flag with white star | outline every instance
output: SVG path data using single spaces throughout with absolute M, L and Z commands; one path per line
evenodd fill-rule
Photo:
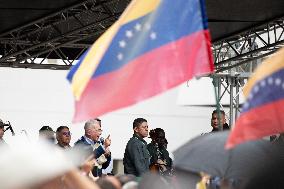
M 182 83 L 197 75 L 209 73 L 213 71 L 213 65 L 210 38 L 205 15 L 203 0 L 153 0 L 149 1 L 141 0 L 133 0 L 118 21 L 107 30 L 80 59 L 80 60 L 70 71 L 67 77 L 71 84 L 74 95 L 76 100 L 74 121 L 82 121 L 91 118 L 96 117 L 108 112 L 134 104 L 140 101 L 158 94 Z
M 284 132 L 284 118 L 283 114 L 284 110 L 284 47 L 274 55 L 262 63 L 257 69 L 253 75 L 249 80 L 244 89 L 244 95 L 246 99 L 245 103 L 243 104 L 242 111 L 239 117 L 236 121 L 236 123 L 228 139 L 226 146 L 227 148 L 231 148 L 240 143 L 251 140 L 259 139 L 270 135 L 282 133 Z

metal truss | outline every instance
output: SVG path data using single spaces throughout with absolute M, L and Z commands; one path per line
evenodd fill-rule
M 221 105 L 221 109 L 225 109 L 222 104 L 222 99 L 226 93 L 229 94 L 230 98 L 229 111 L 225 113 L 229 119 L 229 125 L 232 127 L 240 112 L 240 94 L 244 85 L 251 74 L 264 57 L 271 55 L 278 49 L 284 46 L 284 18 L 281 18 L 251 29 L 229 38 L 214 43 L 212 48 L 213 52 L 215 68 L 215 73 L 211 75 L 217 94 L 217 102 Z
M 0 67 L 13 67 L 59 69 L 69 69 L 76 59 L 111 25 L 116 21 L 129 2 L 129 0 L 83 0 L 79 3 L 75 4 L 31 22 L 0 34 L 0 63 Z M 284 28 L 283 17 L 260 26 L 248 30 L 226 39 L 214 43 L 212 48 L 215 61 L 216 73 L 227 73 L 232 71 L 241 72 L 251 72 L 255 66 L 253 61 L 259 58 L 264 57 L 276 51 L 284 42 Z M 46 63 L 45 59 L 62 59 L 58 63 L 53 65 Z
M 232 37 L 217 42 L 213 44 L 213 54 L 215 62 L 216 73 L 227 73 L 232 71 L 237 72 L 252 72 L 255 66 L 255 60 L 259 59 L 274 53 L 278 49 L 284 45 L 284 18 L 280 18 L 272 21 L 265 24 L 248 30 Z
M 15 67 L 47 69 L 68 69 L 72 66 L 74 62 L 102 33 L 116 21 L 129 2 L 130 1 L 112 0 L 85 0 L 56 12 L 14 29 L 0 34 L 0 49 L 2 49 L 0 61 L 0 67 Z M 57 59 L 62 59 L 56 64 L 50 64 L 46 63 L 48 58 Z
M 209 76 L 213 79 L 213 82 L 217 96 L 216 98 L 217 104 L 219 104 L 221 109 L 225 110 L 225 106 L 226 105 L 222 104 L 222 100 L 226 94 L 229 94 L 229 110 L 226 114 L 228 118 L 229 122 L 228 125 L 232 126 L 237 118 L 241 110 L 240 107 L 241 107 L 240 102 L 240 95 L 242 92 L 243 87 L 246 82 L 250 76 L 249 74 L 245 73 L 240 73 L 236 74 L 213 74 Z

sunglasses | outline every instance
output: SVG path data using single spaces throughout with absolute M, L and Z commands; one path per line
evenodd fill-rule
M 62 134 L 65 136 L 71 136 L 71 132 L 63 132 Z

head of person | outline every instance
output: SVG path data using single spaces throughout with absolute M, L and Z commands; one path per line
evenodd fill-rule
M 171 187 L 167 181 L 161 176 L 159 174 L 151 173 L 147 173 L 143 175 L 139 183 L 138 188 L 139 189 L 149 189 L 153 188 L 156 189 L 160 189 L 171 188 Z
M 108 177 L 101 177 L 99 178 L 95 181 L 101 189 L 121 189 L 121 186 L 117 188 L 114 184 L 113 182 L 108 179 L 106 178 Z
M 39 138 L 47 141 L 51 143 L 55 143 L 55 135 L 54 137 L 55 132 L 53 130 L 50 126 L 43 126 L 39 131 Z
M 97 118 L 93 119 L 91 119 L 86 122 L 84 128 L 85 132 L 85 136 L 94 141 L 98 141 L 102 133 L 101 124 L 101 120 L 100 120 Z
M 114 176 L 106 176 L 105 178 L 110 182 L 111 182 L 116 189 L 121 189 L 122 187 L 122 186 L 119 180 Z
M 219 125 L 219 115 L 218 115 L 220 111 L 220 123 L 222 127 L 223 127 L 226 122 L 225 112 L 222 110 L 221 109 L 218 113 L 218 110 L 214 110 L 212 113 L 211 121 L 211 125 L 214 129 L 218 129 Z
M 2 120 L 0 118 L 0 140 L 3 139 L 4 133 L 4 124 Z
M 148 124 L 146 119 L 142 118 L 136 118 L 133 122 L 133 129 L 135 134 L 142 138 L 144 138 L 148 136 Z
M 71 133 L 68 127 L 66 126 L 59 126 L 56 131 L 56 139 L 61 146 L 69 146 L 71 138 Z
M 155 128 L 155 129 L 150 130 L 149 134 L 151 139 L 152 139 L 153 144 L 154 143 L 156 143 L 160 146 L 166 146 L 166 141 L 167 143 L 165 136 L 165 131 L 163 129 L 159 128 Z
M 123 186 L 127 183 L 132 181 L 136 181 L 136 176 L 131 174 L 119 174 L 115 176 L 119 181 L 121 185 L 122 186 Z

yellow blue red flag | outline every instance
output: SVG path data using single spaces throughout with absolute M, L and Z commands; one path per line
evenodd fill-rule
M 213 71 L 213 65 L 210 38 L 208 29 L 203 0 L 133 0 L 121 16 L 119 20 L 108 29 L 88 50 L 80 59 L 78 63 L 71 69 L 67 77 L 71 84 L 74 95 L 76 100 L 74 121 L 80 121 L 99 116 L 105 113 L 124 107 L 131 105 L 176 86 L 197 75 L 208 73 Z
M 284 132 L 284 118 L 283 114 L 284 110 L 284 47 L 274 55 L 275 56 L 270 57 L 259 66 L 253 75 L 249 80 L 244 89 L 244 96 L 246 97 L 246 101 L 243 105 L 241 114 L 237 120 L 235 125 L 228 139 L 226 146 L 227 148 L 231 148 L 238 144 L 246 141 L 258 139 L 267 136 Z

